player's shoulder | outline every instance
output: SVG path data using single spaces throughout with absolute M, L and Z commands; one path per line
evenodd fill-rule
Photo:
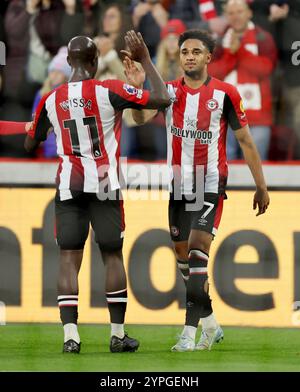
M 231 95 L 237 93 L 237 88 L 233 85 L 229 83 L 213 77 L 211 77 L 211 82 L 210 84 L 212 88 L 220 90 L 224 92 L 229 95 Z
M 47 93 L 46 93 L 41 97 L 40 104 L 46 104 L 47 100 L 48 102 L 50 98 L 51 97 L 58 92 L 62 91 L 62 90 L 67 88 L 67 83 L 65 83 L 53 89 Z
M 179 78 L 181 79 L 178 79 L 166 82 L 166 87 L 170 96 L 170 97 L 175 99 L 176 96 L 178 96 L 179 92 L 182 92 L 182 89 L 179 87 L 182 86 L 182 82 L 183 78 Z
M 125 83 L 125 82 L 118 79 L 105 79 L 107 80 L 99 81 L 95 81 L 97 85 L 100 85 L 104 87 L 104 88 L 113 89 L 122 87 Z
M 178 88 L 182 83 L 182 78 L 180 78 L 175 80 L 169 81 L 167 81 L 166 84 L 167 88 L 169 85 L 169 87 Z

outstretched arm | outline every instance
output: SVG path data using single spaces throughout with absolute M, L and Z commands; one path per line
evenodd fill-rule
M 47 111 L 45 105 L 46 100 L 51 93 L 51 92 L 42 97 L 39 103 L 34 116 L 34 121 L 26 124 L 26 130 L 27 134 L 24 145 L 25 149 L 29 152 L 34 151 L 38 147 L 41 142 L 45 141 L 48 135 L 48 131 L 53 127 L 47 115 Z
M 249 167 L 255 182 L 256 186 L 256 190 L 253 201 L 253 209 L 255 210 L 258 205 L 258 211 L 256 216 L 260 215 L 266 212 L 270 201 L 262 169 L 260 158 L 258 152 L 251 135 L 248 125 L 242 128 L 235 131 L 235 135 L 243 152 L 244 157 Z
M 137 88 L 142 88 L 145 80 L 145 72 L 141 66 L 139 67 L 126 55 L 123 61 L 124 68 L 124 72 L 128 83 L 133 86 Z M 139 125 L 141 125 L 149 121 L 157 114 L 157 110 L 146 109 L 140 110 L 132 109 L 132 115 L 135 122 Z

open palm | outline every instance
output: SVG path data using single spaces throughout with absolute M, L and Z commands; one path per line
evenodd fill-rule
M 145 80 L 145 73 L 142 67 L 140 66 L 138 67 L 133 60 L 132 60 L 127 56 L 126 55 L 123 61 L 124 68 L 124 72 L 128 83 L 136 87 L 142 87 Z

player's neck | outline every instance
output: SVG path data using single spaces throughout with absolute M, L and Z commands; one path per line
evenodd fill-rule
M 207 71 L 204 71 L 204 72 L 198 75 L 188 76 L 190 75 L 184 74 L 184 81 L 185 83 L 189 88 L 196 89 L 200 88 L 206 81 L 208 77 L 208 75 Z
M 77 82 L 85 80 L 92 79 L 92 75 L 86 70 L 82 68 L 76 68 L 73 72 L 71 76 L 69 81 L 72 82 Z

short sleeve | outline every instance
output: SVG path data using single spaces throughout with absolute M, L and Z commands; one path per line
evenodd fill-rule
M 248 123 L 247 117 L 243 106 L 243 102 L 241 96 L 237 90 L 234 86 L 230 86 L 227 90 L 225 95 L 224 104 L 224 115 L 227 119 L 230 126 L 233 130 L 237 130 L 247 125 Z
M 136 88 L 119 80 L 108 80 L 105 82 L 103 82 L 103 87 L 107 87 L 109 90 L 109 99 L 111 104 L 115 109 L 119 110 L 123 110 L 127 108 L 139 109 L 143 109 L 147 104 L 149 100 L 150 92 L 146 90 Z
M 36 111 L 34 115 L 33 127 L 28 131 L 28 135 L 33 139 L 37 140 L 38 141 L 44 141 L 47 139 L 47 135 L 48 131 L 52 126 L 52 125 L 48 117 L 46 107 L 46 99 L 48 98 L 49 94 L 48 94 L 42 98 L 39 103 L 37 107 Z

